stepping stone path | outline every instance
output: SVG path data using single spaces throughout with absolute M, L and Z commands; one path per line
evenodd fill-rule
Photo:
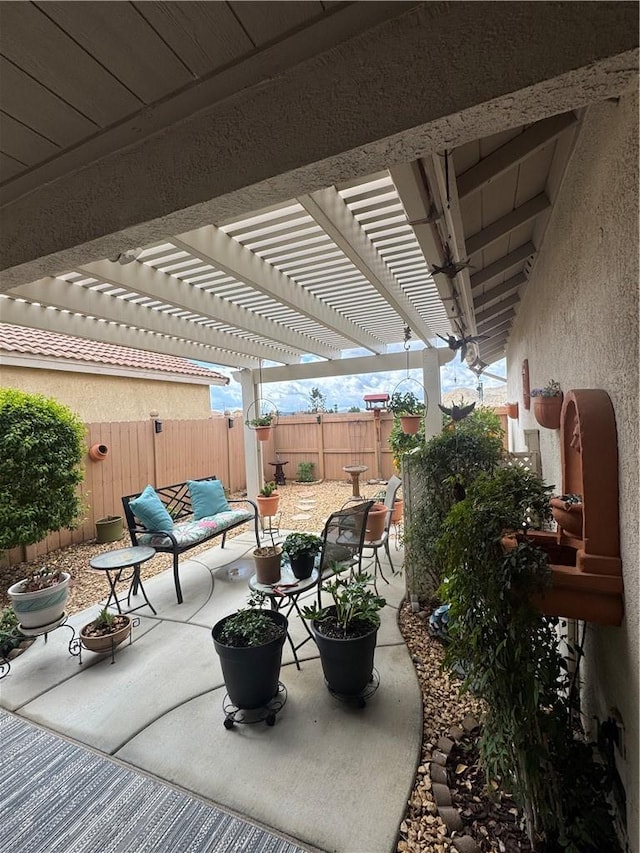
M 299 521 L 308 520 L 312 517 L 311 516 L 307 514 L 297 514 L 292 516 L 292 520 Z

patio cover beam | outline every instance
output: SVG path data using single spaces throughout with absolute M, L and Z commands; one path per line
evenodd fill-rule
M 277 382 L 372 373 L 384 371 L 405 370 L 407 366 L 407 353 L 403 351 L 376 356 L 353 357 L 329 361 L 308 362 L 280 367 L 271 367 L 263 368 L 260 375 L 259 370 L 254 370 L 254 379 L 256 383 L 261 374 L 263 384 Z M 447 347 L 427 348 L 436 352 L 439 367 L 455 358 L 455 353 Z M 423 357 L 424 349 L 409 350 L 409 369 L 419 369 L 423 367 Z M 239 380 L 239 374 L 233 377 Z
M 535 254 L 537 250 L 532 242 L 527 242 L 513 251 L 497 260 L 471 276 L 470 280 L 473 294 L 481 287 L 499 276 L 508 270 L 522 263 Z
M 61 310 L 6 297 L 0 300 L 2 321 L 11 324 L 48 331 L 52 331 L 85 339 L 119 345 L 124 347 L 164 354 L 233 367 L 256 364 L 247 358 L 200 344 L 194 343 L 191 339 L 181 340 L 141 329 L 133 328 Z
M 203 259 L 218 269 L 228 274 L 305 316 L 331 329 L 356 345 L 378 353 L 384 352 L 387 346 L 376 337 L 348 319 L 307 291 L 293 280 L 262 260 L 235 240 L 214 226 L 208 226 L 172 238 L 173 244 Z
M 334 187 L 298 197 L 298 201 L 375 289 L 424 343 L 430 346 L 435 334 L 405 294 L 397 281 L 359 223 Z
M 236 355 L 237 340 L 233 335 L 160 311 L 139 305 L 132 301 L 111 296 L 55 278 L 49 278 L 15 288 L 10 296 L 20 297 L 31 303 L 38 303 L 83 316 L 91 316 L 133 331 L 145 331 L 167 338 L 194 342 L 217 354 L 213 362 L 231 366 L 253 366 L 260 357 L 279 361 L 279 350 L 248 341 L 243 344 L 244 353 Z M 124 345 L 134 347 L 138 345 L 124 341 Z M 23 321 L 17 321 L 18 325 L 29 325 Z M 203 359 L 202 354 L 193 358 Z
M 457 179 L 458 198 L 463 199 L 472 193 L 480 189 L 515 165 L 523 161 L 570 127 L 576 124 L 578 120 L 573 111 L 553 116 L 536 123 L 459 175 Z
M 520 287 L 523 284 L 527 282 L 527 277 L 522 271 L 480 295 L 474 298 L 474 308 L 477 310 L 491 302 L 504 296 Z
M 214 294 L 201 289 L 139 261 L 124 266 L 105 260 L 76 267 L 77 271 L 105 282 L 123 287 L 140 295 L 166 302 L 202 316 L 208 317 L 276 342 L 283 361 L 297 361 L 301 353 L 310 352 L 323 357 L 336 357 L 337 350 L 252 312 Z M 212 260 L 197 254 L 203 262 L 215 266 Z M 172 244 L 190 251 L 181 245 L 179 239 L 173 239 Z
M 476 319 L 479 326 L 483 323 L 490 320 L 494 317 L 498 316 L 510 308 L 516 305 L 520 300 L 519 294 L 515 293 L 496 303 L 483 311 L 476 314 Z
M 467 239 L 466 245 L 468 253 L 472 255 L 488 247 L 517 228 L 535 218 L 552 207 L 548 196 L 543 192 L 503 216 Z

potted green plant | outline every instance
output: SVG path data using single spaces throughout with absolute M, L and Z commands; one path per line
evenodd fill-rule
M 347 697 L 356 697 L 362 693 L 372 678 L 375 646 L 380 622 L 379 611 L 386 605 L 385 599 L 375 594 L 371 587 L 372 576 L 361 572 L 352 578 L 341 579 L 337 574 L 322 586 L 322 591 L 331 595 L 334 604 L 321 608 L 316 604 L 302 608 L 303 618 L 310 620 L 313 635 L 318 647 L 325 679 L 330 692 Z
M 272 426 L 273 426 L 274 415 L 273 411 L 268 413 L 259 415 L 247 421 L 247 425 L 254 430 L 259 441 L 264 441 L 268 440 Z
M 563 398 L 563 393 L 558 382 L 554 380 L 550 380 L 544 387 L 531 389 L 530 396 L 534 398 L 534 415 L 538 423 L 542 426 L 549 429 L 559 429 Z
M 268 528 L 271 538 L 271 545 L 259 545 L 252 552 L 256 569 L 256 578 L 258 583 L 265 585 L 272 585 L 278 582 L 281 577 L 282 546 L 275 543 L 273 535 L 273 527 Z M 274 484 L 266 484 L 271 487 Z
M 419 430 L 421 421 L 424 415 L 425 406 L 423 402 L 419 400 L 413 392 L 407 392 L 403 393 L 396 391 L 391 396 L 386 405 L 387 410 L 391 412 L 399 418 L 403 432 L 409 434 L 415 435 Z
M 80 640 L 86 649 L 96 652 L 112 652 L 114 648 L 130 636 L 131 628 L 131 618 L 126 614 L 111 613 L 105 606 L 99 613 L 95 620 L 82 627 L 80 634 Z
M 29 630 L 40 629 L 46 627 L 54 627 L 62 621 L 69 590 L 69 582 L 71 577 L 69 573 L 43 567 L 9 587 L 8 592 L 15 613 L 22 629 Z
M 260 515 L 269 517 L 276 514 L 279 504 L 279 496 L 275 482 L 269 481 L 262 486 L 256 499 Z
M 313 571 L 315 558 L 322 548 L 323 540 L 318 536 L 302 532 L 294 532 L 287 535 L 281 548 L 288 556 L 294 576 L 299 579 L 305 579 L 310 577 Z
M 261 593 L 253 593 L 248 600 L 248 606 L 224 617 L 215 624 L 212 630 L 213 643 L 220 660 L 224 680 L 230 701 L 240 709 L 254 709 L 265 707 L 277 694 L 283 647 L 287 632 L 287 618 L 282 612 L 262 609 L 266 597 Z M 233 723 L 226 719 L 225 726 L 229 729 Z

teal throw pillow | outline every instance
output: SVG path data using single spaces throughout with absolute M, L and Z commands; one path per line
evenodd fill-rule
M 189 480 L 187 483 L 192 503 L 194 520 L 197 520 L 230 510 L 221 481 L 215 480 L 193 481 Z
M 173 530 L 174 525 L 173 521 L 166 508 L 151 485 L 148 485 L 144 490 L 139 497 L 130 501 L 129 505 L 134 514 L 148 530 L 157 531 L 169 531 Z

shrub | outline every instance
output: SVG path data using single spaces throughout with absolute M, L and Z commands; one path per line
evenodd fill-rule
M 11 389 L 0 389 L 0 550 L 38 542 L 51 532 L 77 524 L 83 507 L 77 488 L 83 479 L 82 461 L 86 452 L 84 423 L 65 406 L 52 399 Z
M 313 482 L 314 478 L 314 463 L 310 462 L 299 462 L 297 469 L 297 482 Z

